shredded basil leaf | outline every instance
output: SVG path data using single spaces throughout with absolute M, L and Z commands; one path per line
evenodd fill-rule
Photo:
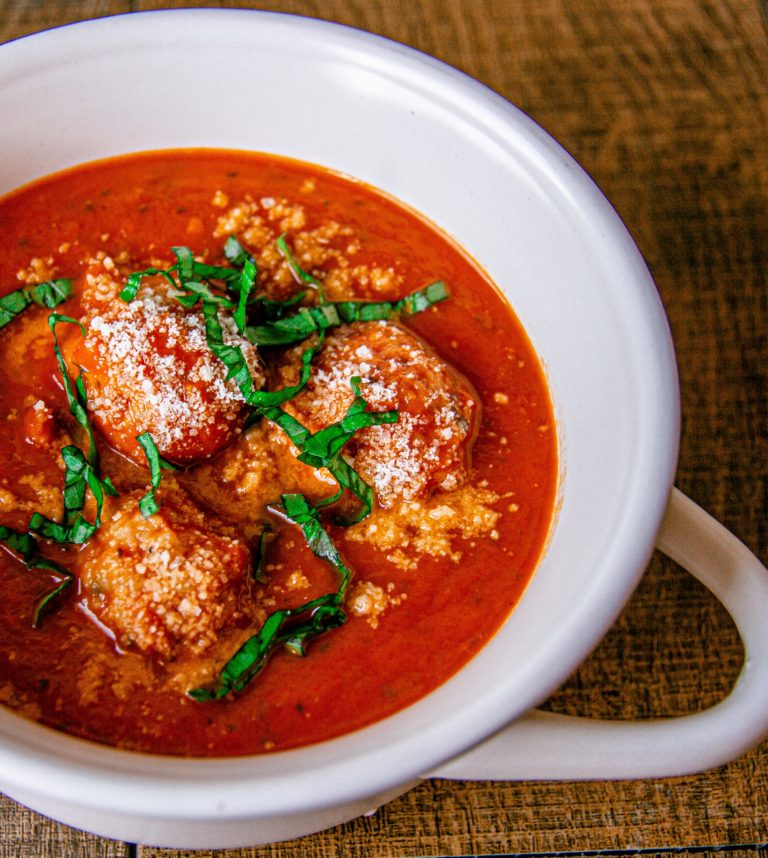
M 282 506 L 276 509 L 288 519 L 300 526 L 308 546 L 314 554 L 330 563 L 339 575 L 338 591 L 323 595 L 295 608 L 277 610 L 268 616 L 262 628 L 244 643 L 231 659 L 223 667 L 216 682 L 212 687 L 191 689 L 188 693 L 194 699 L 200 701 L 219 700 L 231 694 L 242 691 L 267 662 L 271 654 L 281 645 L 296 655 L 305 656 L 309 641 L 346 622 L 346 614 L 342 607 L 352 575 L 329 536 L 320 523 L 317 510 L 310 505 L 304 495 L 298 494 L 282 495 Z
M 253 258 L 234 235 L 230 235 L 224 245 L 224 254 L 226 259 L 236 268 L 241 269 L 247 260 Z
M 232 300 L 223 295 L 218 294 L 212 291 L 210 287 L 206 282 L 191 279 L 183 281 L 183 288 L 188 291 L 184 294 L 178 294 L 174 295 L 175 299 L 186 307 L 191 308 L 200 300 L 230 309 L 235 306 Z
M 315 468 L 328 468 L 338 456 L 342 448 L 359 429 L 386 423 L 396 423 L 400 415 L 397 410 L 378 412 L 367 412 L 367 403 L 360 393 L 359 386 L 361 379 L 355 376 L 350 381 L 355 397 L 343 418 L 336 423 L 330 425 L 309 436 L 302 445 L 299 460 Z
M 247 403 L 254 390 L 254 383 L 241 347 L 237 345 L 225 344 L 223 337 L 223 331 L 218 316 L 217 304 L 203 299 L 202 306 L 202 311 L 204 319 L 207 344 L 216 357 L 224 363 L 228 370 L 227 380 L 234 379 Z
M 101 479 L 80 449 L 72 444 L 62 448 L 61 455 L 65 465 L 64 508 L 64 523 L 57 522 L 35 511 L 30 519 L 29 530 L 44 538 L 60 543 L 82 544 L 90 539 L 100 527 L 105 494 L 116 495 L 116 490 L 109 479 Z M 94 522 L 90 521 L 82 514 L 86 493 L 86 487 L 91 490 L 97 507 Z
M 85 336 L 85 328 L 79 321 L 53 312 L 48 319 L 54 342 L 54 349 L 60 374 L 71 412 L 76 421 L 85 431 L 89 444 L 88 458 L 76 445 L 67 445 L 60 450 L 65 466 L 64 506 L 65 523 L 59 523 L 37 512 L 33 513 L 29 525 L 30 530 L 45 538 L 61 543 L 71 543 L 80 544 L 88 540 L 100 526 L 104 494 L 118 495 L 109 477 L 102 479 L 99 474 L 99 456 L 93 432 L 87 413 L 87 395 L 83 374 L 79 374 L 73 386 L 56 335 L 56 325 L 62 322 L 77 325 Z M 97 510 L 94 522 L 89 521 L 82 513 L 87 488 L 90 488 L 96 502 Z
M 46 308 L 52 309 L 65 301 L 72 294 L 72 281 L 68 279 L 55 279 L 31 286 L 25 286 L 12 292 L 0 298 L 0 328 L 6 326 L 19 314 L 33 303 Z
M 397 301 L 391 302 L 371 302 L 351 301 L 335 302 L 334 306 L 343 322 L 348 323 L 356 321 L 374 321 L 382 319 L 388 319 L 403 315 L 410 316 L 424 311 L 449 297 L 449 290 L 443 281 L 436 281 L 421 289 L 416 291 Z
M 347 489 L 361 501 L 361 507 L 352 518 L 334 520 L 336 524 L 349 525 L 357 523 L 370 513 L 375 497 L 373 489 L 343 457 L 341 450 L 358 430 L 369 426 L 398 422 L 399 411 L 367 412 L 367 401 L 362 396 L 359 389 L 360 377 L 353 377 L 350 381 L 355 397 L 342 420 L 328 426 L 313 434 L 294 417 L 279 407 L 263 409 L 261 413 L 284 431 L 299 451 L 298 459 L 314 468 L 327 468 L 340 485 L 340 491 L 333 496 L 322 501 L 321 505 L 329 504 L 339 498 L 343 489 Z
M 74 579 L 70 572 L 39 554 L 39 545 L 33 534 L 61 543 L 81 544 L 90 539 L 101 524 L 101 516 L 105 494 L 117 495 L 116 491 L 109 478 L 102 479 L 97 472 L 98 454 L 93 433 L 87 414 L 87 395 L 83 375 L 79 374 L 73 385 L 56 336 L 56 325 L 61 322 L 77 324 L 85 335 L 84 326 L 76 320 L 53 312 L 48 319 L 54 342 L 54 350 L 70 410 L 77 423 L 85 430 L 89 443 L 88 457 L 77 445 L 67 445 L 60 450 L 65 467 L 63 498 L 64 502 L 64 523 L 56 522 L 37 512 L 32 513 L 28 527 L 31 533 L 20 533 L 6 527 L 0 527 L 0 542 L 21 556 L 28 567 L 49 571 L 61 579 L 57 585 L 42 596 L 35 605 L 33 627 L 38 627 L 43 613 L 63 591 L 71 585 Z M 55 306 L 68 297 L 71 291 L 71 281 L 50 281 L 40 285 L 32 300 L 44 306 Z M 91 523 L 82 513 L 87 489 L 91 490 L 97 506 L 95 520 Z
M 225 343 L 216 305 L 203 300 L 202 308 L 205 324 L 206 340 L 211 351 L 224 363 L 228 370 L 227 379 L 235 379 L 247 405 L 263 414 L 269 409 L 276 407 L 292 398 L 306 386 L 311 372 L 311 361 L 315 353 L 322 343 L 322 339 L 304 351 L 301 358 L 302 364 L 299 382 L 295 385 L 274 391 L 265 391 L 256 389 L 241 347 Z
M 349 381 L 356 396 L 342 420 L 319 431 L 304 442 L 298 459 L 315 468 L 327 468 L 338 482 L 340 486 L 349 490 L 361 501 L 361 506 L 353 517 L 343 520 L 337 520 L 337 523 L 349 525 L 359 522 L 370 513 L 374 499 L 373 489 L 346 460 L 341 453 L 342 448 L 358 430 L 376 425 L 397 423 L 400 413 L 396 410 L 381 412 L 367 412 L 367 401 L 361 396 L 359 388 L 360 378 L 355 376 Z
M 312 433 L 294 417 L 278 406 L 270 408 L 266 408 L 260 411 L 254 411 L 253 413 L 265 417 L 273 422 L 281 428 L 297 448 L 300 450 L 304 442 Z
M 63 322 L 78 325 L 84 337 L 86 333 L 84 325 L 75 319 L 64 315 L 54 313 L 49 315 L 48 320 L 54 342 L 54 350 L 59 370 L 70 410 L 77 423 L 84 429 L 89 443 L 88 459 L 94 469 L 98 468 L 99 457 L 92 428 L 87 413 L 87 394 L 82 372 L 78 376 L 73 387 L 69 376 L 67 364 L 61 352 L 56 334 L 56 325 Z
M 341 320 L 333 304 L 328 303 L 315 307 L 301 307 L 297 313 L 292 316 L 261 325 L 251 326 L 245 329 L 246 335 L 251 342 L 258 346 L 267 346 L 286 345 L 302 341 L 313 333 L 324 331 L 328 328 L 341 324 Z
M 196 303 L 198 295 L 233 306 L 232 302 L 222 296 L 214 295 L 203 282 L 215 279 L 228 283 L 240 277 L 240 271 L 231 268 L 212 266 L 196 261 L 190 248 L 183 246 L 176 246 L 171 249 L 177 261 L 167 269 L 152 267 L 130 274 L 119 297 L 128 304 L 135 299 L 141 286 L 143 278 L 149 276 L 162 276 L 173 289 L 187 290 L 187 294 L 173 296 L 188 308 Z
M 385 320 L 418 313 L 449 297 L 449 293 L 443 281 L 438 281 L 397 301 L 387 302 L 369 302 L 357 301 L 327 302 L 317 307 L 303 307 L 294 315 L 263 324 L 247 327 L 245 332 L 251 342 L 259 346 L 286 345 L 301 341 L 315 332 L 344 323 Z
M 230 236 L 225 244 L 224 251 L 225 256 L 235 268 L 240 270 L 238 289 L 238 303 L 233 316 L 238 330 L 242 335 L 246 327 L 246 311 L 256 285 L 256 279 L 258 271 L 256 263 L 252 255 L 245 250 L 235 236 Z
M 23 289 L 18 289 L 0 298 L 0 327 L 4 327 L 31 304 L 31 302 Z
M 396 311 L 401 314 L 412 315 L 422 312 L 437 303 L 448 298 L 450 293 L 446 285 L 443 281 L 436 281 L 424 288 L 406 296 L 395 304 Z
M 67 570 L 52 561 L 45 558 L 40 554 L 37 540 L 28 533 L 21 533 L 5 526 L 0 526 L 0 542 L 13 552 L 19 556 L 28 568 L 43 570 L 51 573 L 61 579 L 55 586 L 40 597 L 34 606 L 32 625 L 35 628 L 39 627 L 43 613 L 62 592 L 74 583 L 74 576 Z
M 127 278 L 126 285 L 119 294 L 120 299 L 127 303 L 129 303 L 135 299 L 140 288 L 142 279 L 146 276 L 162 275 L 172 287 L 176 287 L 177 284 L 171 273 L 176 268 L 173 266 L 169 269 L 161 269 L 153 267 L 148 268 L 141 271 L 131 273 Z
M 180 469 L 161 456 L 154 441 L 149 432 L 144 432 L 135 437 L 144 452 L 150 468 L 150 489 L 139 501 L 138 505 L 141 513 L 145 519 L 150 517 L 159 511 L 160 505 L 156 498 L 155 493 L 160 486 L 163 470 L 176 471 Z
M 335 521 L 339 524 L 351 525 L 360 521 L 370 513 L 374 499 L 374 490 L 347 461 L 342 454 L 342 449 L 355 433 L 361 429 L 376 425 L 396 423 L 399 418 L 399 411 L 370 412 L 366 410 L 368 405 L 359 390 L 360 378 L 354 377 L 349 381 L 355 396 L 346 413 L 341 420 L 324 428 L 313 434 L 309 433 L 302 435 L 280 415 L 269 414 L 289 435 L 299 450 L 298 459 L 314 468 L 327 468 L 337 481 L 342 489 L 347 489 L 361 501 L 361 507 L 352 518 Z M 326 499 L 323 503 L 330 503 L 333 499 Z
M 236 264 L 236 268 L 209 265 L 195 260 L 192 250 L 185 246 L 176 246 L 171 249 L 177 261 L 167 269 L 152 267 L 133 273 L 128 277 L 126 285 L 119 295 L 122 300 L 130 302 L 136 298 L 143 278 L 147 276 L 161 276 L 175 289 L 173 297 L 186 308 L 191 308 L 200 300 L 216 303 L 228 308 L 235 308 L 234 318 L 240 332 L 244 332 L 246 308 L 251 301 L 256 279 L 257 270 L 255 262 L 234 237 L 230 237 L 224 248 L 226 258 Z M 221 281 L 227 290 L 237 292 L 237 302 L 212 290 L 210 281 Z
M 242 272 L 239 279 L 239 294 L 237 306 L 233 314 L 234 321 L 240 334 L 244 334 L 246 327 L 246 312 L 250 297 L 255 288 L 257 272 L 257 268 L 254 260 L 250 256 L 244 261 Z
M 53 309 L 62 303 L 72 295 L 72 279 L 62 278 L 60 279 L 51 280 L 26 288 L 27 293 L 32 301 L 38 305 L 49 309 Z
M 260 296 L 254 299 L 254 303 L 258 303 L 258 305 L 266 319 L 270 321 L 275 321 L 284 317 L 286 313 L 290 308 L 300 304 L 306 295 L 306 290 L 302 290 L 289 298 L 282 300 L 275 300 Z
M 372 509 L 375 498 L 374 490 L 342 456 L 337 456 L 327 467 L 341 487 L 348 489 L 361 503 L 357 511 L 349 517 L 335 517 L 334 523 L 343 526 L 350 526 L 358 523 L 368 516 Z
M 270 320 L 275 320 L 281 318 L 289 307 L 294 306 L 302 301 L 306 293 L 302 291 L 284 300 L 275 300 L 259 295 L 247 288 L 248 284 L 240 283 L 240 300 L 243 300 L 244 284 L 248 295 L 245 300 L 248 305 L 258 305 L 266 318 Z M 242 272 L 241 277 L 245 274 L 246 265 L 251 262 L 254 267 L 253 282 L 255 286 L 257 267 L 252 255 L 243 247 L 235 236 L 231 235 L 227 240 L 224 247 L 224 255 L 233 266 Z M 245 329 L 240 329 L 242 334 Z

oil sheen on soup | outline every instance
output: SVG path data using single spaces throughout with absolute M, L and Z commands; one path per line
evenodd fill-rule
M 512 610 L 541 554 L 551 520 L 557 477 L 556 431 L 543 373 L 520 324 L 493 284 L 458 246 L 411 210 L 366 185 L 317 167 L 267 155 L 199 150 L 145 153 L 88 164 L 36 182 L 0 199 L 0 416 L 0 580 L 0 703 L 30 718 L 93 741 L 159 753 L 204 756 L 261 753 L 317 742 L 364 726 L 411 704 L 449 678 L 486 643 Z

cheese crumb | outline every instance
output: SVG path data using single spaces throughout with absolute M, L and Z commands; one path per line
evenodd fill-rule
M 385 589 L 368 581 L 363 581 L 355 584 L 351 591 L 347 602 L 347 606 L 351 614 L 358 617 L 365 617 L 369 625 L 374 629 L 378 628 L 381 616 L 389 607 L 398 605 L 407 598 L 407 594 L 391 595 L 395 585 L 390 582 Z
M 469 540 L 482 537 L 499 538 L 495 528 L 502 514 L 493 508 L 501 498 L 495 492 L 477 486 L 467 485 L 449 494 L 436 495 L 420 503 L 409 501 L 403 502 L 387 510 L 377 509 L 364 521 L 348 530 L 346 534 L 351 541 L 369 544 L 383 553 L 391 563 L 400 569 L 415 570 L 423 556 L 444 557 L 457 564 L 463 555 L 453 544 L 455 538 Z

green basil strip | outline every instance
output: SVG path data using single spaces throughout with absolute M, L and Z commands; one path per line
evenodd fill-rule
M 414 315 L 449 297 L 448 289 L 442 281 L 438 281 L 397 301 L 389 302 L 372 302 L 354 301 L 328 302 L 316 307 L 302 308 L 292 316 L 264 324 L 248 327 L 245 332 L 252 343 L 261 346 L 285 345 L 301 341 L 316 331 L 323 331 L 330 327 L 351 322 L 388 320 L 404 315 Z
M 4 327 L 10 323 L 13 319 L 28 307 L 32 303 L 28 296 L 23 289 L 18 289 L 0 298 L 0 328 Z
M 321 524 L 317 510 L 310 505 L 303 494 L 284 494 L 282 498 L 282 510 L 287 518 L 300 526 L 310 549 L 314 554 L 334 566 L 340 577 L 340 587 L 337 595 L 343 600 L 351 578 L 351 572 L 343 562 L 337 549 L 330 537 Z
M 255 289 L 258 270 L 256 263 L 253 257 L 240 243 L 235 236 L 229 236 L 224 247 L 224 255 L 228 260 L 240 273 L 237 279 L 238 304 L 233 316 L 238 330 L 241 334 L 245 333 L 246 323 L 246 314 L 247 306 L 257 297 L 253 295 Z
M 150 489 L 139 501 L 138 505 L 141 513 L 145 519 L 150 517 L 159 511 L 160 507 L 155 495 L 156 490 L 160 487 L 163 470 L 176 471 L 180 470 L 161 456 L 154 441 L 149 432 L 144 432 L 135 437 L 144 452 L 150 468 Z
M 200 701 L 218 700 L 243 690 L 265 665 L 275 649 L 281 645 L 296 655 L 305 655 L 309 641 L 346 622 L 346 614 L 342 607 L 351 578 L 351 574 L 329 536 L 320 523 L 317 510 L 310 506 L 306 498 L 300 494 L 282 495 L 282 507 L 277 509 L 287 518 L 301 527 L 308 546 L 315 555 L 331 563 L 339 575 L 339 589 L 335 592 L 326 594 L 295 608 L 278 610 L 269 615 L 259 632 L 249 638 L 224 666 L 214 686 L 210 688 L 196 688 L 189 691 L 191 698 Z
M 248 259 L 252 259 L 251 255 L 242 245 L 234 235 L 230 235 L 225 243 L 223 251 L 226 259 L 237 269 L 242 269 Z
M 408 295 L 395 303 L 395 309 L 399 314 L 412 315 L 425 311 L 432 306 L 448 298 L 450 294 L 446 284 L 442 281 L 436 281 L 424 288 Z
M 281 408 L 277 407 L 267 408 L 253 412 L 269 419 L 281 428 L 297 448 L 301 450 L 303 445 L 307 438 L 311 436 L 311 432 L 295 418 Z
M 74 445 L 68 445 L 61 449 L 60 453 L 65 466 L 64 505 L 65 521 L 72 522 L 77 513 L 81 511 L 84 506 L 87 486 L 87 470 L 89 466 L 82 451 Z
M 80 449 L 72 444 L 61 449 L 62 458 L 65 464 L 65 486 L 64 490 L 65 512 L 65 522 L 61 523 L 52 520 L 38 512 L 32 514 L 29 524 L 29 530 L 44 538 L 60 543 L 82 544 L 90 539 L 101 525 L 101 517 L 105 494 L 116 495 L 116 490 L 109 479 L 101 479 Z M 93 523 L 82 514 L 86 491 L 86 485 L 90 489 L 96 502 L 97 511 Z
M 68 372 L 68 368 L 61 352 L 56 334 L 56 325 L 63 322 L 78 325 L 84 337 L 86 333 L 84 325 L 75 319 L 64 315 L 54 313 L 49 315 L 48 320 L 54 342 L 54 350 L 59 370 L 71 413 L 77 422 L 84 430 L 88 439 L 89 445 L 88 459 L 94 470 L 98 470 L 99 457 L 92 428 L 87 413 L 87 394 L 83 374 L 79 374 L 73 387 Z
M 347 489 L 361 501 L 361 507 L 353 517 L 335 521 L 339 524 L 348 525 L 357 523 L 370 513 L 374 499 L 374 492 L 372 488 L 346 460 L 341 452 L 344 445 L 361 429 L 376 425 L 396 423 L 399 418 L 399 412 L 395 410 L 380 412 L 367 412 L 367 402 L 359 392 L 360 377 L 353 377 L 350 381 L 355 397 L 342 420 L 328 426 L 305 439 L 300 446 L 299 460 L 315 468 L 327 468 L 343 489 Z
M 347 461 L 341 456 L 337 456 L 327 467 L 341 487 L 350 491 L 361 503 L 357 511 L 349 517 L 334 517 L 334 524 L 347 527 L 358 523 L 368 516 L 372 509 L 375 498 L 375 493 L 373 489 Z
M 136 297 L 140 288 L 142 279 L 146 276 L 162 275 L 172 287 L 176 288 L 178 284 L 172 275 L 174 266 L 168 269 L 162 269 L 151 267 L 138 272 L 134 272 L 127 277 L 126 285 L 119 294 L 119 298 L 127 303 L 132 302 Z
M 264 324 L 246 328 L 245 333 L 249 340 L 258 346 L 266 346 L 287 345 L 304 340 L 314 332 L 322 332 L 328 328 L 341 324 L 341 320 L 333 304 L 329 303 L 314 307 L 301 307 L 297 313 L 292 316 Z
M 227 306 L 234 306 L 229 300 L 214 294 L 201 282 L 216 279 L 228 283 L 240 277 L 240 272 L 234 269 L 197 262 L 190 248 L 183 246 L 176 246 L 171 249 L 177 261 L 167 269 L 152 267 L 130 274 L 119 297 L 128 304 L 135 299 L 141 286 L 142 279 L 147 276 L 162 276 L 174 289 L 187 290 L 188 294 L 174 296 L 187 307 L 193 306 L 197 301 L 198 295 L 226 303 Z
M 53 313 L 48 318 L 54 341 L 54 350 L 70 410 L 77 423 L 85 430 L 89 445 L 87 458 L 81 449 L 74 445 L 67 445 L 60 450 L 65 467 L 64 504 L 65 523 L 56 522 L 37 512 L 33 513 L 28 528 L 43 537 L 62 543 L 82 544 L 92 537 L 100 525 L 104 494 L 116 496 L 117 492 L 108 476 L 102 480 L 99 474 L 99 457 L 94 435 L 87 413 L 87 393 L 83 373 L 79 374 L 73 386 L 56 335 L 56 325 L 61 322 L 77 325 L 85 336 L 85 328 L 80 322 L 69 317 Z M 89 521 L 82 513 L 87 486 L 91 491 L 98 506 L 94 522 Z
M 316 468 L 328 467 L 338 456 L 342 448 L 358 430 L 376 425 L 396 423 L 400 413 L 396 410 L 377 412 L 367 412 L 367 403 L 360 393 L 359 389 L 360 377 L 353 377 L 350 381 L 355 397 L 343 418 L 339 421 L 326 427 L 311 435 L 303 444 L 299 460 Z
M 183 281 L 183 288 L 187 290 L 186 294 L 175 294 L 173 297 L 187 308 L 191 308 L 200 300 L 219 305 L 225 308 L 230 309 L 235 306 L 234 302 L 229 298 L 223 295 L 213 292 L 208 284 L 204 282 L 202 280 L 187 280 Z
M 279 404 L 295 395 L 294 388 L 287 388 L 282 391 L 268 392 L 256 390 L 246 359 L 240 346 L 224 343 L 223 332 L 219 319 L 217 305 L 204 299 L 202 306 L 207 344 L 216 357 L 220 359 L 228 369 L 227 380 L 234 379 L 246 403 L 251 406 L 264 405 L 269 406 Z M 308 379 L 308 375 L 296 389 L 301 389 Z
M 219 280 L 229 284 L 239 279 L 241 272 L 237 269 L 218 266 L 213 266 L 193 260 L 190 277 L 179 277 L 184 284 L 188 280 L 200 280 L 204 281 Z
M 343 490 L 347 489 L 361 501 L 361 507 L 352 518 L 338 519 L 334 523 L 346 526 L 357 523 L 370 513 L 375 497 L 373 489 L 343 457 L 341 450 L 358 430 L 369 426 L 395 423 L 399 418 L 399 412 L 395 410 L 380 412 L 367 412 L 367 401 L 362 396 L 359 389 L 360 377 L 354 377 L 350 381 L 355 397 L 342 420 L 313 434 L 294 417 L 278 407 L 262 409 L 260 413 L 278 425 L 288 436 L 299 451 L 298 459 L 314 468 L 327 468 L 340 485 L 340 491 L 333 496 L 320 502 L 319 506 L 326 505 L 338 500 Z
M 67 570 L 52 561 L 41 556 L 39 552 L 39 546 L 36 539 L 28 533 L 21 533 L 5 526 L 0 526 L 0 542 L 20 557 L 28 568 L 43 570 L 51 573 L 61 579 L 54 587 L 42 595 L 38 600 L 34 608 L 32 626 L 35 628 L 39 627 L 43 613 L 61 593 L 74 583 L 74 576 Z
M 290 308 L 299 304 L 306 297 L 306 290 L 302 290 L 289 298 L 282 300 L 275 300 L 267 298 L 263 296 L 258 296 L 254 299 L 254 303 L 257 303 L 266 318 L 271 321 L 275 321 L 281 319 Z
M 299 265 L 287 243 L 285 232 L 276 240 L 276 246 L 279 252 L 285 257 L 294 276 L 298 281 L 315 289 L 318 293 L 321 304 L 326 303 L 323 286 L 321 282 Z
M 72 293 L 72 279 L 56 279 L 43 282 L 31 287 L 25 287 L 30 298 L 35 304 L 52 310 L 70 297 Z
M 305 388 L 311 375 L 311 362 L 323 341 L 322 334 L 315 344 L 305 349 L 301 355 L 301 368 L 299 380 L 296 384 L 274 391 L 253 391 L 247 401 L 249 405 L 267 416 L 267 411 L 288 401 L 293 398 Z
M 239 293 L 237 306 L 233 314 L 234 321 L 240 334 L 244 334 L 246 329 L 246 312 L 250 297 L 255 288 L 257 272 L 257 268 L 254 260 L 250 256 L 244 261 L 242 272 L 239 279 Z
M 171 248 L 177 260 L 176 265 L 171 267 L 176 269 L 182 283 L 188 279 L 192 279 L 195 261 L 194 256 L 190 248 L 185 246 L 175 246 Z
M 260 307 L 266 317 L 272 321 L 281 318 L 288 309 L 302 301 L 306 293 L 302 291 L 284 300 L 274 300 L 261 295 L 254 294 L 255 283 L 258 270 L 253 256 L 243 247 L 235 236 L 229 236 L 224 247 L 224 255 L 235 268 L 242 272 L 241 278 L 246 275 L 250 281 L 250 272 L 246 273 L 246 265 L 250 262 L 254 265 L 253 286 L 249 288 L 249 282 L 239 284 L 239 292 L 242 300 L 242 294 L 244 290 L 248 293 L 245 300 L 248 305 L 256 304 Z
M 234 379 L 247 403 L 254 390 L 254 383 L 241 347 L 237 345 L 226 344 L 223 339 L 223 331 L 219 320 L 217 303 L 206 300 L 202 301 L 202 311 L 204 319 L 207 344 L 216 357 L 220 359 L 228 369 L 227 380 Z
M 176 246 L 171 249 L 178 261 L 172 268 L 178 272 L 179 280 L 183 285 L 192 280 L 219 280 L 229 283 L 239 278 L 240 274 L 239 270 L 227 267 L 211 265 L 196 261 L 192 250 L 185 246 Z
M 340 500 L 343 495 L 344 491 L 344 486 L 340 486 L 337 492 L 331 495 L 326 497 L 319 500 L 315 503 L 315 508 L 319 509 L 319 508 L 330 505 Z
M 228 370 L 227 379 L 234 379 L 244 397 L 246 404 L 264 414 L 266 410 L 280 405 L 297 395 L 307 384 L 311 371 L 311 361 L 315 353 L 322 343 L 322 338 L 314 345 L 306 349 L 301 355 L 302 366 L 299 382 L 295 385 L 275 391 L 256 390 L 241 347 L 224 343 L 222 327 L 218 317 L 217 305 L 204 299 L 202 306 L 206 332 L 206 340 L 211 351 L 224 363 Z
M 426 310 L 451 296 L 444 281 L 436 281 L 421 289 L 416 291 L 397 301 L 391 302 L 372 302 L 350 301 L 335 302 L 334 306 L 341 320 L 346 323 L 358 321 L 375 321 L 404 315 L 408 316 L 417 314 Z
M 77 325 L 85 337 L 85 328 L 81 323 L 70 317 L 54 313 L 47 318 L 54 342 L 54 351 L 71 413 L 76 421 L 84 430 L 88 439 L 89 449 L 87 458 L 81 449 L 74 445 L 67 445 L 60 450 L 65 467 L 64 493 L 64 523 L 57 522 L 35 511 L 30 519 L 29 526 L 30 531 L 59 543 L 82 544 L 92 537 L 101 524 L 101 515 L 105 493 L 115 496 L 117 492 L 109 478 L 101 478 L 98 473 L 99 457 L 94 435 L 87 413 L 87 393 L 83 373 L 79 374 L 73 385 L 56 336 L 56 325 L 63 322 Z M 97 509 L 94 521 L 89 521 L 82 513 L 86 495 L 86 487 L 90 489 L 96 502 Z
M 241 271 L 245 268 L 247 262 L 255 262 L 252 255 L 246 250 L 234 235 L 229 235 L 224 247 L 224 254 L 228 261 L 237 269 Z M 262 296 L 252 296 L 250 302 L 258 302 L 266 311 L 269 318 L 277 318 L 284 312 L 285 308 L 292 306 L 300 302 L 305 295 L 303 291 L 283 301 L 269 299 Z M 278 250 L 281 243 L 278 238 Z M 285 240 L 283 235 L 283 245 L 285 245 Z
M 40 558 L 31 568 L 44 569 L 54 574 L 63 576 L 61 581 L 54 587 L 38 599 L 34 607 L 32 626 L 34 628 L 39 628 L 44 613 L 48 611 L 57 597 L 74 583 L 74 576 L 67 570 L 50 561 Z
M 65 301 L 72 294 L 72 279 L 57 279 L 48 281 L 32 286 L 25 286 L 12 292 L 0 298 L 0 328 L 4 327 L 29 306 L 33 303 L 46 308 L 52 309 Z

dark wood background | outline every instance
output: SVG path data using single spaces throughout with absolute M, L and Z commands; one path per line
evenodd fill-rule
M 617 208 L 643 252 L 667 308 L 677 348 L 683 396 L 683 433 L 677 485 L 738 535 L 766 562 L 766 374 L 768 203 L 768 42 L 764 9 L 757 0 L 276 0 L 258 3 L 161 3 L 148 0 L 0 0 L 0 42 L 82 18 L 180 5 L 247 6 L 329 19 L 373 31 L 418 48 L 474 75 L 529 113 L 581 162 Z M 768 742 L 726 767 L 695 776 L 668 780 L 613 783 L 487 783 L 427 782 L 374 815 L 302 840 L 267 847 L 212 853 L 221 858 L 338 858 L 644 850 L 659 855 L 724 851 L 738 855 L 754 854 L 768 842 Z M 638 717 L 685 713 L 713 703 L 728 689 L 741 665 L 741 646 L 729 616 L 691 577 L 658 556 L 618 623 L 598 650 L 547 704 L 553 709 L 602 717 Z M 45 858 L 52 856 L 130 856 L 176 858 L 188 853 L 104 841 L 52 822 L 0 796 L 0 858 Z

